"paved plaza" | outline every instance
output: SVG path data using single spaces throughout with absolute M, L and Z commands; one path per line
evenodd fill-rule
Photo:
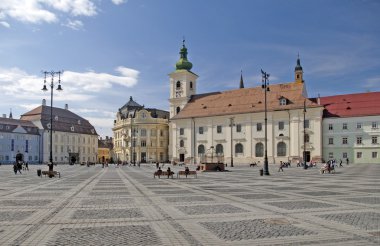
M 259 167 L 229 167 L 230 172 L 206 173 L 199 173 L 197 178 L 153 178 L 155 166 L 146 164 L 140 167 L 126 166 L 117 168 L 111 164 L 108 168 L 77 166 L 59 166 L 54 169 L 61 172 L 61 178 L 39 178 L 36 171 L 39 167 L 47 171 L 47 166 L 30 166 L 30 171 L 15 175 L 11 166 L 0 166 L 0 245 L 182 245 L 380 245 L 380 165 L 352 165 L 337 169 L 336 174 L 320 174 L 318 169 L 284 168 L 284 172 L 277 172 L 278 166 L 270 166 L 271 176 L 259 176 Z M 184 170 L 184 167 L 172 167 L 172 171 Z

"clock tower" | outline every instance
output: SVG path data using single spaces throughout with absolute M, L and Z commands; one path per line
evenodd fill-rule
M 170 118 L 174 117 L 174 116 L 180 112 L 190 99 L 192 95 L 196 94 L 196 81 L 199 76 L 190 71 L 192 67 L 192 63 L 187 60 L 187 49 L 185 45 L 185 40 L 183 40 L 183 45 L 179 52 L 180 56 L 179 60 L 176 64 L 176 70 L 169 74 L 170 82 L 170 100 L 169 98 L 170 106 Z

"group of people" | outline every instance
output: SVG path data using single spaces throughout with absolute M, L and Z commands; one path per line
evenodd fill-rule
M 22 174 L 21 170 L 28 170 L 29 172 L 28 163 L 28 162 L 16 161 L 13 165 L 13 169 L 15 174 L 17 174 L 18 171 L 21 175 Z
M 169 166 L 166 171 L 167 178 L 168 178 L 174 174 L 174 173 Z M 161 168 L 161 167 L 158 166 L 158 170 L 156 172 L 157 175 L 160 176 L 164 173 L 163 172 Z M 185 170 L 185 172 L 186 178 L 188 174 L 189 176 L 190 171 L 188 167 L 186 165 Z

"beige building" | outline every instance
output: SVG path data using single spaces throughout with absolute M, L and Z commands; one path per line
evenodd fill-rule
M 116 160 L 114 161 L 130 162 L 134 163 L 139 162 L 143 163 L 148 162 L 163 162 L 168 160 L 168 147 L 169 137 L 168 126 L 169 112 L 152 108 L 146 108 L 135 102 L 131 96 L 130 99 L 117 113 L 113 128 L 114 140 L 114 152 Z
M 187 50 L 184 44 L 180 52 L 180 59 L 176 64 L 176 70 L 170 74 L 170 129 L 169 158 L 173 161 L 193 163 L 199 163 L 206 154 L 222 157 L 218 159 L 226 163 L 245 164 L 255 161 L 263 163 L 264 158 L 265 134 L 264 106 L 265 104 L 264 91 L 261 86 L 250 88 L 244 88 L 242 77 L 240 83 L 240 89 L 202 94 L 196 93 L 198 75 L 191 71 L 192 65 L 187 59 Z M 314 159 L 321 159 L 322 153 L 322 117 L 323 107 L 313 100 L 308 99 L 307 93 L 303 77 L 303 71 L 298 58 L 295 70 L 295 81 L 293 82 L 270 85 L 267 94 L 267 150 L 269 163 L 279 163 L 279 161 L 294 161 L 303 157 L 305 151 L 307 160 Z M 306 109 L 304 122 L 304 104 Z
M 112 137 L 105 136 L 107 137 L 104 139 L 101 138 L 101 136 L 99 140 L 98 138 L 98 163 L 109 163 L 114 161 L 113 156 L 113 141 Z
M 87 162 L 97 162 L 98 140 L 98 136 L 94 127 L 85 119 L 68 110 L 68 105 L 66 104 L 64 109 L 53 107 L 52 109 L 53 121 L 53 133 L 52 137 L 53 141 L 53 146 L 52 151 L 54 163 L 67 163 L 72 162 L 76 163 Z M 40 129 L 41 139 L 41 161 L 45 163 L 49 162 L 50 154 L 50 131 L 51 127 L 50 122 L 50 118 L 51 106 L 46 106 L 46 102 L 44 98 L 42 105 L 22 115 L 21 116 L 21 120 L 26 120 L 30 121 Z

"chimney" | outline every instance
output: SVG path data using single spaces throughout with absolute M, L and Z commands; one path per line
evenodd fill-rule
M 5 118 L 6 118 L 6 114 L 3 114 L 2 117 Z
M 110 137 L 106 136 L 106 140 L 110 139 L 108 138 Z
M 65 110 L 68 110 L 68 104 L 65 104 Z
M 43 99 L 42 101 L 42 105 L 45 106 L 46 106 L 46 99 Z
M 318 105 L 320 105 L 320 94 L 318 92 L 318 96 L 317 101 Z

